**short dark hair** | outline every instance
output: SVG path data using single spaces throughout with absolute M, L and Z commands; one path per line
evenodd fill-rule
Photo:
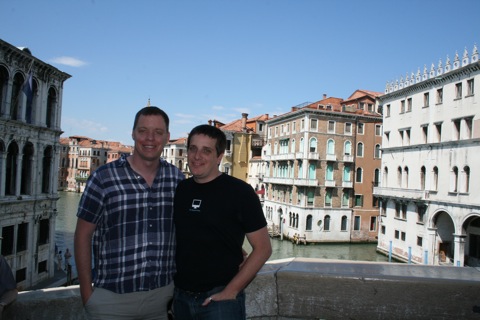
M 169 118 L 166 112 L 155 106 L 147 106 L 138 111 L 135 117 L 133 128 L 134 131 L 138 123 L 139 118 L 142 114 L 144 116 L 159 115 L 163 117 L 165 122 L 167 131 L 169 131 Z
M 226 136 L 224 132 L 218 128 L 214 126 L 206 124 L 202 124 L 204 125 L 199 125 L 193 128 L 190 132 L 188 136 L 187 143 L 187 150 L 190 146 L 192 136 L 202 134 L 207 136 L 217 141 L 215 147 L 216 148 L 217 156 L 225 152 L 227 141 Z

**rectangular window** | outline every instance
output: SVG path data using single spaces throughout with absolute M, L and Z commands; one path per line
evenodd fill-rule
M 429 107 L 429 93 L 427 92 L 425 93 L 424 94 L 424 107 Z
M 399 239 L 400 237 L 400 232 L 397 230 L 395 230 L 395 239 Z
M 437 123 L 435 124 L 436 136 L 436 142 L 441 142 L 442 140 L 441 141 L 442 131 L 442 123 Z
M 428 125 L 423 125 L 422 127 L 423 139 L 423 143 L 428 143 Z
M 355 206 L 360 207 L 363 205 L 363 195 L 355 195 Z
M 330 121 L 332 120 L 328 121 L 328 132 L 331 133 L 335 133 L 335 121 Z
M 384 236 L 386 232 L 386 227 L 385 226 L 381 226 L 381 232 Z
M 355 216 L 354 219 L 354 230 L 356 231 L 360 230 L 360 216 Z
M 410 145 L 410 135 L 411 131 L 410 129 L 406 129 L 405 132 L 405 136 L 406 142 L 405 140 L 405 145 Z
M 423 245 L 423 238 L 419 236 L 417 236 L 417 246 L 422 247 Z
M 350 123 L 345 123 L 345 126 L 344 133 L 350 135 L 352 134 L 352 124 Z
M 331 207 L 332 205 L 332 189 L 326 189 L 325 194 L 325 206 L 327 207 Z
M 370 221 L 370 231 L 376 231 L 377 223 L 377 217 L 375 216 L 371 216 Z
M 400 111 L 401 115 L 403 113 L 405 113 L 405 100 L 402 100 L 401 103 Z
M 295 133 L 296 131 L 296 122 L 294 121 L 292 125 L 292 132 Z
M 436 104 L 442 104 L 443 102 L 443 88 L 439 88 L 441 89 L 437 89 L 436 102 Z
M 359 105 L 359 109 L 361 110 L 365 110 L 365 104 L 364 103 L 360 103 Z
M 348 192 L 344 192 L 342 198 L 342 207 L 348 207 L 349 205 L 349 194 Z
M 310 130 L 316 131 L 317 129 L 317 119 L 311 119 L 310 126 Z
M 401 232 L 401 240 L 404 241 L 406 240 L 406 233 L 405 232 Z
M 362 123 L 358 123 L 357 128 L 357 133 L 360 134 L 364 134 L 364 124 Z
M 412 98 L 409 98 L 407 101 L 407 112 L 411 112 L 412 110 Z
M 375 135 L 377 136 L 381 136 L 382 132 L 381 127 L 382 129 L 382 126 L 378 124 L 376 125 L 375 126 Z
M 474 79 L 471 79 L 467 80 L 467 95 L 469 96 L 474 95 Z
M 386 117 L 390 117 L 390 115 L 391 109 L 390 104 L 386 106 Z
M 303 118 L 301 121 L 301 130 L 304 130 L 305 128 L 305 122 Z
M 471 139 L 472 137 L 472 132 L 473 118 L 466 118 L 464 119 L 465 127 L 465 138 L 467 139 Z
M 457 99 L 461 99 L 462 97 L 462 83 L 460 82 L 455 85 L 455 98 Z
M 461 119 L 455 119 L 457 120 L 453 120 L 453 135 L 452 139 L 455 140 L 459 140 L 460 138 L 460 129 Z
M 374 112 L 374 109 L 373 104 L 368 104 L 368 111 L 370 112 Z

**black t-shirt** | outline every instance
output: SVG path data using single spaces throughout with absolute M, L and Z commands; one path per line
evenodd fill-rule
M 266 222 L 258 196 L 250 185 L 238 179 L 225 174 L 221 175 L 212 181 L 202 184 L 197 183 L 191 178 L 180 182 L 176 191 L 174 205 L 174 218 L 177 242 L 176 255 L 177 272 L 175 276 L 175 285 L 182 289 L 195 292 L 207 291 L 217 286 L 226 285 L 235 276 L 243 259 L 242 248 L 246 233 L 254 232 L 266 226 Z

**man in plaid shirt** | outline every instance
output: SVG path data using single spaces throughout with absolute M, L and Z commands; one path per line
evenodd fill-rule
M 90 176 L 79 204 L 74 243 L 74 251 L 82 300 L 87 314 L 92 319 L 167 319 L 167 305 L 173 295 L 173 285 L 172 281 L 175 270 L 175 239 L 173 223 L 173 199 L 176 186 L 185 177 L 179 169 L 160 158 L 163 148 L 170 138 L 169 127 L 169 119 L 166 113 L 157 107 L 148 106 L 140 110 L 135 118 L 132 134 L 134 142 L 134 154 L 129 156 L 124 155 L 118 160 L 101 166 Z

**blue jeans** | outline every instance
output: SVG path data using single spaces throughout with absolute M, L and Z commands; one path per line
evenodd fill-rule
M 238 294 L 235 300 L 213 301 L 206 306 L 202 306 L 202 303 L 210 296 L 223 290 L 225 286 L 221 286 L 205 292 L 191 292 L 176 288 L 174 291 L 173 310 L 175 319 L 182 320 L 242 320 L 246 319 L 245 302 L 245 294 L 243 290 Z

